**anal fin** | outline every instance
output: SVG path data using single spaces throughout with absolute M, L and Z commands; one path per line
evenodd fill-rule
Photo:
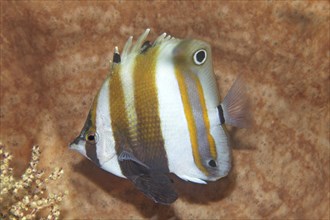
M 178 197 L 178 196 L 170 179 L 166 174 L 160 171 L 155 170 L 151 170 L 147 165 L 137 159 L 131 152 L 123 151 L 118 158 L 120 165 L 124 175 L 130 180 L 134 183 L 135 187 L 157 203 L 168 205 L 174 202 Z
M 168 205 L 174 202 L 178 197 L 178 196 L 169 177 L 166 175 L 162 173 L 150 173 L 148 174 L 144 174 L 136 177 L 132 180 L 136 187 L 141 191 L 147 196 L 154 200 L 157 203 Z

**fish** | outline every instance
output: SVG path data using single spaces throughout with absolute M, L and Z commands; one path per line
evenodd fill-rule
M 240 77 L 235 81 L 222 102 L 220 102 L 217 83 L 213 68 L 211 47 L 209 43 L 195 39 L 179 39 L 163 33 L 152 42 L 146 40 L 151 29 L 146 29 L 133 45 L 133 36 L 129 37 L 121 52 L 115 47 L 109 73 L 97 93 L 93 101 L 85 123 L 80 133 L 68 147 L 75 150 L 93 162 L 102 169 L 117 176 L 130 180 L 138 190 L 157 203 L 168 205 L 177 200 L 178 194 L 175 189 L 173 181 L 170 177 L 170 173 L 174 174 L 183 180 L 199 184 L 205 184 L 209 181 L 215 181 L 228 175 L 231 168 L 231 150 L 226 125 L 241 127 L 246 127 L 248 123 L 247 99 L 244 82 Z

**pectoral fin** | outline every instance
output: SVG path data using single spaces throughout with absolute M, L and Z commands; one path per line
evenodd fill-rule
M 221 124 L 226 124 L 231 125 L 236 127 L 245 128 L 250 126 L 251 122 L 251 116 L 249 110 L 249 103 L 244 82 L 243 76 L 239 76 L 236 80 L 221 104 L 218 107 L 219 116 Z

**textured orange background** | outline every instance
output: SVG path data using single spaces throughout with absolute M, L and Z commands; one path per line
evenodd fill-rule
M 109 219 L 138 218 L 166 219 L 173 217 L 178 219 L 243 218 L 262 218 L 329 219 L 329 125 L 329 1 L 296 1 L 290 2 L 254 1 L 200 1 L 168 2 L 164 1 L 62 2 L 25 1 L 21 2 L 1 2 L 1 106 L 0 119 L 1 125 L 0 140 L 14 152 L 17 175 L 28 165 L 32 144 L 39 144 L 43 152 L 41 166 L 48 171 L 57 166 L 64 167 L 65 175 L 54 191 L 67 189 L 71 192 L 62 205 L 62 218 L 105 218 Z M 134 35 L 136 39 L 147 27 L 151 27 L 150 41 L 164 31 L 178 38 L 196 38 L 211 42 L 215 71 L 217 75 L 220 93 L 223 97 L 238 74 L 243 73 L 247 78 L 255 124 L 251 130 L 240 130 L 232 129 L 234 166 L 228 178 L 203 186 L 174 179 L 181 198 L 169 207 L 155 204 L 135 189 L 131 183 L 100 170 L 77 153 L 69 150 L 66 145 L 80 132 L 92 100 L 107 73 L 114 46 L 122 47 L 129 35 Z

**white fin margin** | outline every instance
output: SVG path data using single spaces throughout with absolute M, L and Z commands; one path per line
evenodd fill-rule
M 156 45 L 161 43 L 165 38 L 167 34 L 165 33 L 162 34 L 158 37 L 157 38 L 154 42 L 153 45 Z
M 122 54 L 122 59 L 124 59 L 124 61 L 127 57 L 131 49 L 132 45 L 133 36 L 130 36 L 127 41 L 123 49 Z
M 193 177 L 191 177 L 184 175 L 180 175 L 179 177 L 184 180 L 189 181 L 195 183 L 202 184 L 206 184 L 208 183 L 204 181 L 204 180 Z

